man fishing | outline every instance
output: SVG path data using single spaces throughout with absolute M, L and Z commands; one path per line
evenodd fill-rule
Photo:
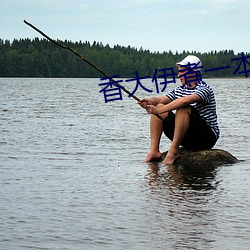
M 178 76 L 182 85 L 167 93 L 166 96 L 145 98 L 139 101 L 139 105 L 146 109 L 148 114 L 152 114 L 150 121 L 150 150 L 144 161 L 149 162 L 161 158 L 161 153 L 159 148 L 162 131 L 172 142 L 172 143 L 164 160 L 163 163 L 170 165 L 178 158 L 179 146 L 182 146 L 187 149 L 200 150 L 211 149 L 215 144 L 219 137 L 219 129 L 217 121 L 216 106 L 215 98 L 212 88 L 201 79 L 201 70 L 202 64 L 199 58 L 190 54 L 180 62 L 176 63 L 178 70 Z M 163 120 L 159 119 L 155 114 L 161 116 Z

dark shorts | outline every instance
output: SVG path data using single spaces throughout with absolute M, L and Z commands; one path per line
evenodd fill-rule
M 217 140 L 215 135 L 213 131 L 200 116 L 198 112 L 195 108 L 191 107 L 190 121 L 188 130 L 184 137 L 183 138 L 181 144 L 184 148 L 195 150 L 200 150 L 211 149 L 215 144 Z M 164 119 L 163 124 L 163 131 L 166 136 L 172 141 L 173 139 L 175 124 L 175 115 L 173 112 L 169 112 L 169 113 L 166 119 Z

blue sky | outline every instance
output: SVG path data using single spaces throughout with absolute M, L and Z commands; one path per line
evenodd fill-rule
M 124 46 L 130 46 L 138 48 L 148 49 L 153 52 L 157 51 L 161 52 L 170 50 L 174 52 L 186 50 L 191 51 L 208 52 L 212 50 L 219 50 L 232 49 L 236 52 L 250 52 L 250 47 L 249 43 L 250 37 L 250 16 L 249 12 L 250 8 L 250 0 L 204 0 L 175 1 L 165 0 L 126 0 L 122 1 L 108 0 L 7 0 L 0 0 L 1 4 L 0 13 L 0 38 L 12 40 L 12 39 L 42 37 L 38 33 L 23 23 L 24 19 L 28 21 L 54 39 L 77 41 L 95 41 L 102 42 L 105 46 L 107 43 L 111 46 L 118 44 Z

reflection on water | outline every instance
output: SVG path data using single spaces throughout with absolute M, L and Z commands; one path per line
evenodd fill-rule
M 152 212 L 151 213 L 155 215 L 154 219 L 162 226 L 165 228 L 167 234 L 166 238 L 171 239 L 168 244 L 172 244 L 171 249 L 176 249 L 188 247 L 191 249 L 200 249 L 198 248 L 205 245 L 208 247 L 215 240 L 211 237 L 216 227 L 216 221 L 217 211 L 210 205 L 216 201 L 218 194 L 216 176 L 216 167 L 212 166 L 197 167 L 196 165 L 190 166 L 166 166 L 159 163 L 149 163 L 148 173 L 146 176 L 150 191 L 149 197 L 157 202 Z M 161 223 L 167 219 L 169 220 L 165 223 Z
M 133 250 L 170 249 L 242 249 L 249 249 L 250 241 L 249 185 L 250 181 L 249 152 L 250 145 L 249 80 L 223 80 L 224 86 L 220 79 L 211 81 L 216 93 L 221 135 L 216 147 L 229 151 L 240 160 L 237 164 L 217 167 L 209 166 L 178 166 L 167 167 L 159 163 L 146 164 L 141 162 L 148 149 L 149 133 L 148 128 L 149 116 L 129 98 L 105 104 L 103 97 L 98 90 L 99 79 L 1 79 L 0 86 L 0 200 L 0 249 L 63 249 L 67 250 L 98 249 Z M 138 88 L 138 96 L 143 97 L 146 93 Z M 163 149 L 167 150 L 169 144 L 163 141 Z M 168 90 L 173 89 L 170 83 Z M 149 79 L 148 84 L 153 84 Z
M 199 166 L 193 165 L 177 166 L 173 165 L 165 167 L 165 171 L 162 171 L 162 164 L 158 162 L 150 162 L 149 165 L 149 169 L 148 176 L 150 186 L 152 182 L 156 185 L 157 181 L 159 185 L 164 184 L 164 183 L 175 187 L 180 189 L 197 190 L 204 190 L 208 191 L 208 190 L 216 188 L 216 184 L 214 181 L 216 173 L 216 166 L 210 165 Z

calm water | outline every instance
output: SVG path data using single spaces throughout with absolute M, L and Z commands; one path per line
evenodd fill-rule
M 221 130 L 221 136 L 215 147 L 224 149 L 230 152 L 240 160 L 238 164 L 215 167 L 211 166 L 198 168 L 194 165 L 185 168 L 169 167 L 159 164 L 147 164 L 142 162 L 148 150 L 149 142 L 148 116 L 135 102 L 124 94 L 122 101 L 109 102 L 105 104 L 103 95 L 99 91 L 100 79 L 0 79 L 0 198 L 0 249 L 144 249 L 250 249 L 250 115 L 250 79 L 211 79 L 207 81 L 214 89 L 217 99 L 219 122 Z M 167 150 L 170 144 L 166 139 L 161 146 L 162 150 Z M 135 93 L 140 97 L 148 95 L 143 89 Z M 170 90 L 176 86 L 170 84 L 166 90 Z M 126 87 L 133 90 L 132 83 Z M 149 88 L 153 83 L 147 82 Z

